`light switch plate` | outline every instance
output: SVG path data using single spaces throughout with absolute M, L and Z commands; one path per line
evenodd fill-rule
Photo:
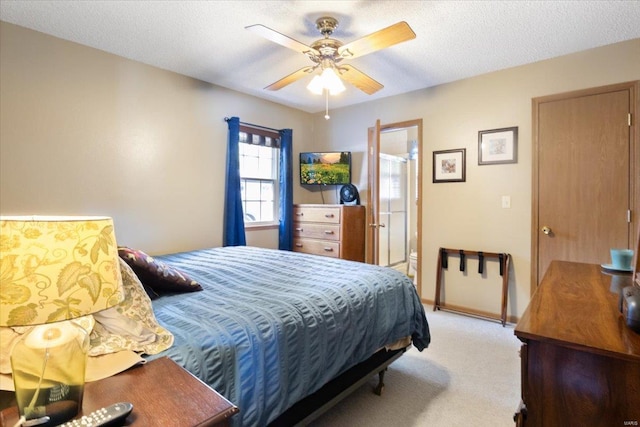
M 506 195 L 502 196 L 502 208 L 506 209 L 511 208 L 511 200 L 510 196 Z

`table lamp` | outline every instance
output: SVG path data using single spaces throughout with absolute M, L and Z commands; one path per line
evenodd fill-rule
M 117 305 L 124 297 L 116 243 L 112 218 L 103 217 L 0 216 L 0 326 L 17 327 L 29 326 L 11 351 L 11 363 L 17 403 L 23 426 L 54 426 L 75 417 L 81 409 L 89 338 L 87 330 L 80 326 L 86 315 Z

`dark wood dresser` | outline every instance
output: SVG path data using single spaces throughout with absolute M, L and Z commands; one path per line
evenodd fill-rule
M 517 426 L 640 426 L 640 335 L 628 328 L 618 310 L 619 291 L 632 283 L 631 275 L 612 274 L 602 271 L 600 265 L 553 261 L 515 330 L 515 334 L 523 343 L 521 350 L 522 373 L 521 384 L 522 402 L 514 418 Z

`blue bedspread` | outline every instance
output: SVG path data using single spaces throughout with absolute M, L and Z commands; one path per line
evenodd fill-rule
M 154 257 L 182 270 L 201 283 L 204 291 L 164 296 L 152 302 L 158 322 L 175 334 L 175 343 L 171 348 L 150 358 L 168 356 L 216 390 L 240 408 L 240 413 L 232 419 L 235 426 L 265 426 L 297 401 L 315 391 L 335 376 L 372 355 L 378 349 L 403 337 L 412 336 L 414 345 L 421 350 L 429 345 L 429 330 L 423 307 L 412 283 L 406 276 L 394 270 L 366 264 L 292 252 L 246 247 L 225 247 Z

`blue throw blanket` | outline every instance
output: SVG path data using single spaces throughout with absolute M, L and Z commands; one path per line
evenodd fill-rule
M 183 271 L 203 285 L 204 291 L 164 296 L 153 301 L 154 311 L 159 322 L 175 335 L 174 347 L 150 358 L 168 356 L 216 390 L 240 408 L 240 413 L 231 419 L 235 426 L 265 426 L 297 401 L 314 392 L 337 375 L 369 357 L 379 349 L 404 337 L 411 336 L 414 346 L 421 350 L 429 345 L 430 335 L 424 310 L 413 284 L 406 276 L 392 269 L 355 262 L 292 252 L 246 247 L 224 247 L 154 257 Z

